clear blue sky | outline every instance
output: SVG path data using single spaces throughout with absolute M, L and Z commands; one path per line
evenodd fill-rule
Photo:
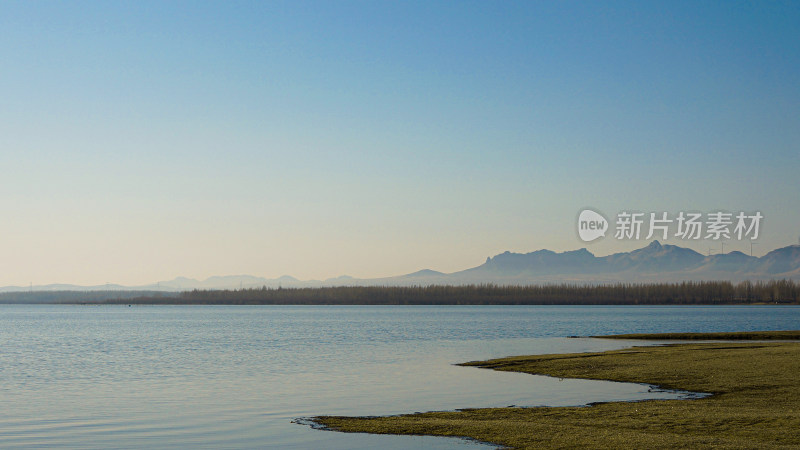
M 585 246 L 598 255 L 641 247 L 646 243 L 606 238 L 586 246 L 574 230 L 578 212 L 588 205 L 611 217 L 619 211 L 761 211 L 765 217 L 755 254 L 798 242 L 800 220 L 800 2 L 601 2 L 421 1 L 96 2 L 0 1 L 0 188 L 0 285 L 35 283 L 136 284 L 172 278 L 245 273 L 270 277 L 288 274 L 308 280 L 347 274 L 360 277 L 388 276 L 429 268 L 448 272 L 471 267 L 502 251 L 571 250 Z M 719 243 L 669 241 L 705 252 Z M 749 250 L 749 243 L 731 241 L 725 250 Z

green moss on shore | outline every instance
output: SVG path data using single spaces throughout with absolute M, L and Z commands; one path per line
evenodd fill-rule
M 800 343 L 738 343 L 703 343 L 645 347 L 597 353 L 522 356 L 467 363 L 463 365 L 560 377 L 610 380 L 654 384 L 665 388 L 714 393 L 711 397 L 695 400 L 655 400 L 639 402 L 614 402 L 585 407 L 491 408 L 382 417 L 346 417 L 324 416 L 315 418 L 316 422 L 338 431 L 471 437 L 478 440 L 515 448 L 669 448 L 680 447 L 703 448 L 800 448 L 800 365 Z

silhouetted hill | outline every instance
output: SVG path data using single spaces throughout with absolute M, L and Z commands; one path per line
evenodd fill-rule
M 613 272 L 631 271 L 639 273 L 656 271 L 663 272 L 669 272 L 683 270 L 690 270 L 696 267 L 703 261 L 704 257 L 693 250 L 673 245 L 662 245 L 659 241 L 655 240 L 646 247 L 626 253 L 618 253 L 603 258 L 607 263 L 606 267 Z
M 760 258 L 752 257 L 738 251 L 716 255 L 705 256 L 691 249 L 673 245 L 667 245 L 655 240 L 646 246 L 636 250 L 599 257 L 584 249 L 558 253 L 545 249 L 523 254 L 507 252 L 488 258 L 482 265 L 445 276 L 442 281 L 457 284 L 479 283 L 524 284 L 550 282 L 612 282 L 700 280 L 726 279 L 730 280 L 796 278 L 800 277 L 800 246 L 792 246 L 775 250 Z
M 301 288 L 351 286 L 409 286 L 490 284 L 505 285 L 524 285 L 550 283 L 590 283 L 645 282 L 652 283 L 686 281 L 728 280 L 732 281 L 789 279 L 800 280 L 800 244 L 774 250 L 759 258 L 750 256 L 738 251 L 723 254 L 704 256 L 693 250 L 675 245 L 663 244 L 655 240 L 646 246 L 636 250 L 598 257 L 586 249 L 559 252 L 543 249 L 527 253 L 506 252 L 487 258 L 483 264 L 465 270 L 449 273 L 426 269 L 403 275 L 382 278 L 362 279 L 344 276 L 323 280 L 300 280 L 288 275 L 270 279 L 251 275 L 215 276 L 203 280 L 181 277 L 144 286 L 129 287 L 112 284 L 93 286 L 82 286 L 61 284 L 29 287 L 11 286 L 0 288 L 0 292 L 47 291 L 106 291 L 129 290 L 170 291 L 270 288 Z
M 409 274 L 402 276 L 407 278 L 422 277 L 438 277 L 446 274 L 430 269 L 424 269 L 419 271 Z
M 757 260 L 754 264 L 751 271 L 755 273 L 774 274 L 778 274 L 796 271 L 798 269 L 800 269 L 800 245 L 794 245 L 774 250 L 773 250 Z
M 508 251 L 487 260 L 483 265 L 460 273 L 479 272 L 487 272 L 505 276 L 515 276 L 529 273 L 546 274 L 573 273 L 593 273 L 603 269 L 604 262 L 597 258 L 586 249 L 558 253 L 548 250 L 540 250 L 525 254 L 512 253 Z

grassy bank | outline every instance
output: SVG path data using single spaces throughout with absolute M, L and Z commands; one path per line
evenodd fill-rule
M 465 436 L 514 448 L 671 448 L 675 447 L 774 448 L 800 448 L 800 373 L 800 343 L 768 343 L 737 342 L 733 343 L 699 343 L 637 348 L 597 353 L 544 355 L 513 357 L 463 364 L 470 366 L 570 378 L 600 379 L 653 384 L 668 388 L 713 393 L 712 397 L 696 400 L 658 400 L 628 403 L 605 403 L 587 407 L 490 408 L 381 417 L 317 417 L 317 422 L 337 431 L 452 436 Z

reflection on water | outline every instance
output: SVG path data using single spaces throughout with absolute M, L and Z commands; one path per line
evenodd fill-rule
M 5 305 L 0 307 L 0 393 L 5 407 L 0 410 L 0 447 L 53 445 L 82 447 L 331 448 L 464 448 L 464 441 L 440 438 L 330 433 L 291 423 L 294 418 L 324 414 L 375 415 L 488 406 L 575 405 L 598 401 L 664 398 L 675 394 L 648 391 L 648 386 L 581 380 L 564 380 L 451 365 L 459 362 L 520 354 L 592 351 L 619 348 L 630 343 L 590 339 L 567 339 L 562 336 L 631 332 L 716 331 L 799 328 L 800 307 L 270 307 L 160 306 L 156 307 Z

